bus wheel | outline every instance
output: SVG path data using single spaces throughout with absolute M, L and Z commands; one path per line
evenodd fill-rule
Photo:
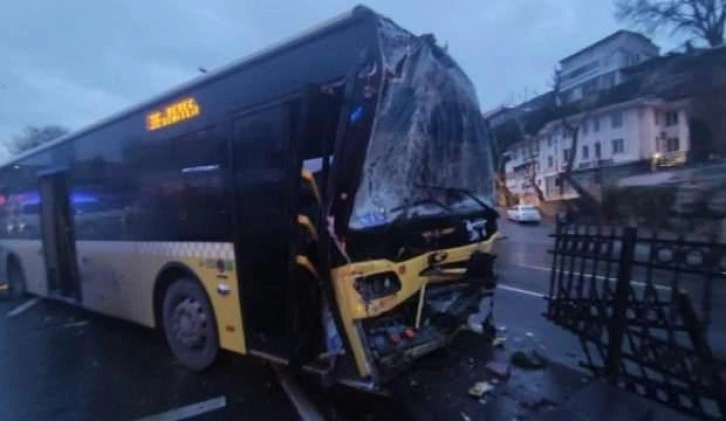
M 26 283 L 24 273 L 21 266 L 18 261 L 13 258 L 9 261 L 7 270 L 8 276 L 8 284 L 11 296 L 14 298 L 21 298 L 26 295 Z
M 176 358 L 191 369 L 199 371 L 206 369 L 214 362 L 219 350 L 219 345 L 217 328 L 212 308 L 205 292 L 198 282 L 188 278 L 181 278 L 174 282 L 167 290 L 164 298 L 163 309 L 163 324 L 166 338 L 169 345 Z

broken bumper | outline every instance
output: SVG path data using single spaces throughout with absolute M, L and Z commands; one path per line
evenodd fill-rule
M 422 356 L 447 345 L 472 314 L 478 312 L 482 299 L 493 294 L 495 286 L 495 278 L 493 268 L 494 257 L 490 251 L 496 235 L 484 242 L 451 249 L 435 251 L 403 262 L 377 261 L 352 264 L 337 270 L 334 285 L 340 306 L 343 323 L 360 376 L 364 378 L 371 378 L 377 383 L 384 382 Z M 374 277 L 378 278 L 372 287 L 361 287 L 364 281 Z M 397 281 L 388 281 L 383 275 L 396 277 Z M 389 294 L 386 288 L 392 288 L 396 291 Z

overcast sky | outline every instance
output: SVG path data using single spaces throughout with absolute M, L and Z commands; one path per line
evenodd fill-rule
M 59 124 L 76 129 L 163 91 L 198 75 L 198 66 L 213 69 L 289 36 L 352 7 L 356 2 L 340 0 L 70 0 L 5 0 L 0 17 L 0 142 L 9 139 L 28 125 Z M 483 111 L 520 98 L 528 91 L 545 92 L 555 64 L 559 59 L 619 29 L 613 19 L 613 0 L 371 0 L 367 5 L 416 33 L 433 32 L 441 44 L 448 44 L 450 52 L 476 84 Z

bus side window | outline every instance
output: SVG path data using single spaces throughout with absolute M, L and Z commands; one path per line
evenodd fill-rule
M 172 139 L 172 158 L 174 167 L 177 173 L 179 184 L 176 200 L 179 234 L 183 239 L 195 241 L 210 240 L 220 240 L 231 231 L 231 215 L 227 210 L 228 205 L 224 199 L 223 168 L 222 161 L 224 144 L 220 136 L 216 136 L 212 126 L 204 129 L 182 135 Z

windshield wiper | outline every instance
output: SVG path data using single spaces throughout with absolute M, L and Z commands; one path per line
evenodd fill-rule
M 437 206 L 449 213 L 453 212 L 451 208 L 438 200 L 431 197 L 425 198 L 390 209 L 389 212 L 396 212 L 400 210 L 404 211 L 393 221 L 398 220 L 402 217 L 408 218 L 409 210 L 413 207 L 420 205 L 427 204 L 432 204 Z
M 456 187 L 439 186 L 422 184 L 418 184 L 414 186 L 425 189 L 439 190 L 449 193 L 458 193 L 463 196 L 467 197 L 473 200 L 485 210 L 491 210 L 492 208 L 478 197 L 478 196 L 468 189 Z

